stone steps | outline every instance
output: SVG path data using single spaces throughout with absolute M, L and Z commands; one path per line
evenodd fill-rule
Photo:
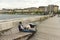
M 0 40 L 15 40 L 19 39 L 30 36 L 32 33 L 28 33 L 20 32 L 19 33 L 8 35 L 0 36 Z

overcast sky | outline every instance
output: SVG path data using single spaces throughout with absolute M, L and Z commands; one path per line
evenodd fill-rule
M 59 5 L 60 7 L 60 0 L 0 0 L 0 9 L 3 8 L 22 8 L 33 7 L 46 6 L 50 4 L 52 4 Z

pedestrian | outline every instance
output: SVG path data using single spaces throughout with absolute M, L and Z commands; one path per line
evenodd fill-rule
M 19 31 L 22 31 L 24 28 L 21 21 L 20 23 L 19 21 L 18 29 L 19 27 Z

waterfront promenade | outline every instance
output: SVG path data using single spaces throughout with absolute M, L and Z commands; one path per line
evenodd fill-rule
M 36 22 L 37 26 L 37 30 L 38 28 L 36 35 L 35 33 L 34 37 L 33 37 L 29 40 L 60 40 L 60 17 L 56 16 L 51 18 L 50 18 L 42 22 Z
M 20 37 L 25 37 L 26 35 L 29 36 L 32 34 L 30 33 L 22 33 L 22 35 L 20 31 L 19 33 L 18 26 L 20 24 L 18 24 L 20 21 L 26 24 L 28 24 L 32 22 L 35 22 L 40 20 L 44 20 L 50 17 L 49 15 L 44 15 L 46 16 L 37 16 L 25 18 L 18 18 L 14 19 L 4 20 L 0 21 L 0 40 L 12 40 L 16 39 L 15 40 L 20 39 L 22 38 Z M 22 39 L 26 40 L 24 38 Z

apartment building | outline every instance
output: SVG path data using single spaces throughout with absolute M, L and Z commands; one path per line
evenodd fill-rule
M 48 12 L 52 12 L 50 13 L 54 12 L 52 13 L 57 13 L 58 11 L 59 6 L 55 5 L 48 5 Z

